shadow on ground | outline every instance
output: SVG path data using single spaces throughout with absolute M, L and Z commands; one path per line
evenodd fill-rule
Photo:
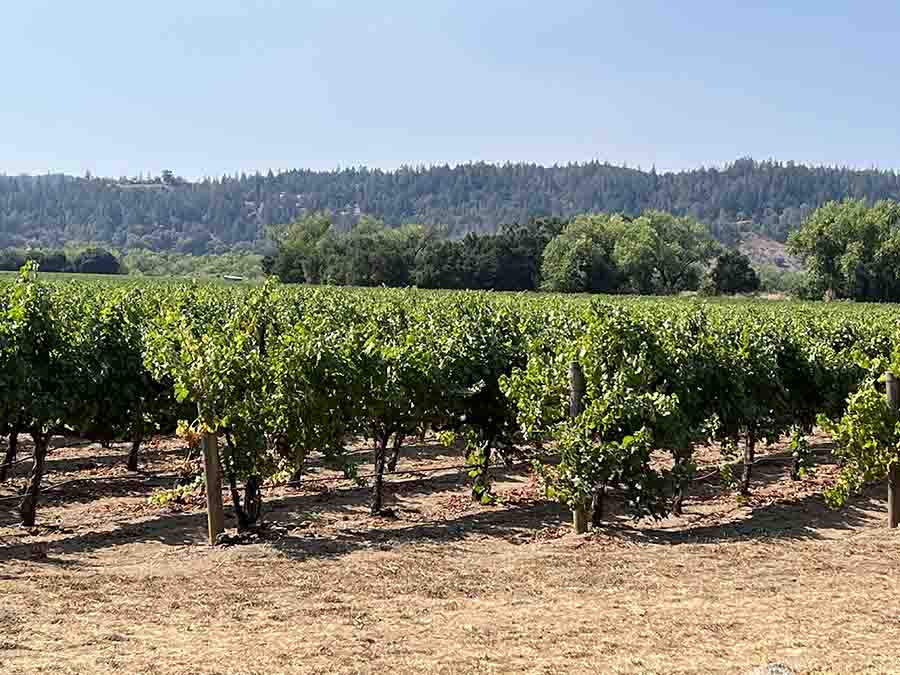
M 777 501 L 760 506 L 748 506 L 742 509 L 748 511 L 746 516 L 730 522 L 719 524 L 704 524 L 705 516 L 697 516 L 692 524 L 668 528 L 663 520 L 655 526 L 645 527 L 633 525 L 621 518 L 611 523 L 605 529 L 608 534 L 639 543 L 664 544 L 712 544 L 738 540 L 799 540 L 824 538 L 824 530 L 849 530 L 873 524 L 876 511 L 886 511 L 886 501 L 881 486 L 870 486 L 843 508 L 835 509 L 828 507 L 822 496 L 817 494 L 794 500 Z
M 455 517 L 440 518 L 421 513 L 414 498 L 437 493 L 463 494 L 464 472 L 412 478 L 388 484 L 389 505 L 396 509 L 397 519 L 369 518 L 364 513 L 370 497 L 368 489 L 357 488 L 290 494 L 268 499 L 266 520 L 282 525 L 285 533 L 270 542 L 276 550 L 293 559 L 334 558 L 365 549 L 392 547 L 410 543 L 459 542 L 471 538 L 496 538 L 515 543 L 532 542 L 539 531 L 568 524 L 570 512 L 555 502 L 537 500 L 497 507 L 474 506 Z M 872 524 L 878 510 L 884 511 L 884 489 L 873 485 L 841 510 L 829 509 L 820 494 L 776 500 L 758 506 L 734 504 L 735 516 L 727 523 L 713 522 L 723 511 L 701 515 L 688 513 L 683 519 L 641 524 L 628 520 L 613 495 L 608 520 L 601 534 L 647 545 L 705 544 L 744 540 L 802 540 L 834 536 L 826 531 L 848 530 Z M 101 530 L 71 533 L 62 528 L 41 531 L 49 537 L 48 557 L 41 562 L 50 565 L 69 564 L 56 556 L 82 553 L 136 543 L 154 542 L 173 547 L 205 543 L 206 512 L 165 514 Z M 772 482 L 783 480 L 790 458 L 786 453 L 774 453 L 754 468 L 754 486 L 761 491 Z M 148 495 L 162 480 L 133 474 L 114 479 L 105 495 Z M 21 537 L 0 535 L 0 561 L 35 559 L 34 540 L 22 542 Z M 715 476 L 692 485 L 693 504 L 700 503 L 711 493 L 722 495 Z M 14 523 L 15 503 L 0 502 L 0 525 Z M 525 468 L 495 471 L 497 481 L 523 477 Z M 828 447 L 818 447 L 814 458 L 822 462 L 828 453 Z M 319 533 L 318 519 L 328 520 L 333 527 Z M 67 493 L 62 501 L 79 501 L 80 495 Z M 227 526 L 234 527 L 229 508 Z

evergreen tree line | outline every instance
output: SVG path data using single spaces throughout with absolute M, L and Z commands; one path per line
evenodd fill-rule
M 634 218 L 621 214 L 583 214 L 568 221 L 558 218 L 533 218 L 520 225 L 503 226 L 497 235 L 468 234 L 460 240 L 447 239 L 442 228 L 409 224 L 395 228 L 368 217 L 346 231 L 336 226 L 329 213 L 314 214 L 270 232 L 278 250 L 263 259 L 263 271 L 289 283 L 494 290 L 507 291 L 544 290 L 557 292 L 667 294 L 700 289 L 710 293 L 754 292 L 761 284 L 747 257 L 735 251 L 726 251 L 712 238 L 707 227 L 689 218 L 658 211 L 647 211 Z
M 493 165 L 481 163 L 388 171 L 360 168 L 321 172 L 304 170 L 234 175 L 191 183 L 165 170 L 160 177 L 115 180 L 85 176 L 0 176 L 0 248 L 60 248 L 70 241 L 94 241 L 118 250 L 147 249 L 196 255 L 246 251 L 265 252 L 267 227 L 324 211 L 331 212 L 335 227 L 347 230 L 367 215 L 395 227 L 409 222 L 444 226 L 449 239 L 501 231 L 502 223 L 521 223 L 538 216 L 572 217 L 580 213 L 605 212 L 635 216 L 648 210 L 665 211 L 707 224 L 713 237 L 728 246 L 736 242 L 742 231 L 755 231 L 783 242 L 818 205 L 850 196 L 872 202 L 883 198 L 900 199 L 900 176 L 896 172 L 818 167 L 743 159 L 725 167 L 670 173 L 659 173 L 596 162 L 547 167 L 530 164 Z

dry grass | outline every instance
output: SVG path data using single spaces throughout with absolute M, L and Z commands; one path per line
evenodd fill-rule
M 898 672 L 900 652 L 900 534 L 884 529 L 884 505 L 878 489 L 838 513 L 824 508 L 820 491 L 834 471 L 823 439 L 819 439 L 818 471 L 799 484 L 788 481 L 782 448 L 772 448 L 773 462 L 759 465 L 753 501 L 743 506 L 713 483 L 698 483 L 683 518 L 636 524 L 615 516 L 605 532 L 579 537 L 568 533 L 566 513 L 539 498 L 525 473 L 501 474 L 504 506 L 473 507 L 457 474 L 401 477 L 390 486 L 397 519 L 369 519 L 362 490 L 282 489 L 271 494 L 268 518 L 284 528 L 282 535 L 262 543 L 213 549 L 203 545 L 204 522 L 201 510 L 150 507 L 146 496 L 172 479 L 177 442 L 161 440 L 146 454 L 142 475 L 125 471 L 123 449 L 67 448 L 53 453 L 49 482 L 101 476 L 104 481 L 72 484 L 38 513 L 44 526 L 33 535 L 14 528 L 8 502 L 0 502 L 0 673 L 195 675 L 199 674 L 406 673 L 741 673 L 766 662 L 781 662 L 802 673 Z M 436 466 L 457 460 L 429 445 L 402 466 Z

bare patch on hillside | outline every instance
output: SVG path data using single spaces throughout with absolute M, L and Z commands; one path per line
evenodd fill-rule
M 800 260 L 790 255 L 785 244 L 756 233 L 746 234 L 737 248 L 748 257 L 755 266 L 770 265 L 786 271 L 795 272 L 803 271 L 803 266 Z

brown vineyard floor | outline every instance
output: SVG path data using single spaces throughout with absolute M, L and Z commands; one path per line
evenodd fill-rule
M 684 517 L 636 523 L 612 512 L 608 528 L 586 536 L 571 535 L 566 511 L 543 499 L 525 469 L 497 471 L 500 506 L 479 506 L 470 502 L 464 476 L 457 472 L 391 476 L 387 499 L 397 518 L 370 518 L 366 490 L 344 481 L 267 491 L 267 520 L 280 526 L 266 541 L 218 548 L 206 547 L 203 503 L 152 507 L 147 498 L 156 488 L 169 487 L 185 453 L 177 439 L 158 439 L 146 448 L 138 474 L 125 470 L 125 445 L 106 450 L 62 442 L 49 458 L 47 484 L 68 484 L 47 496 L 38 513 L 40 528 L 29 533 L 15 526 L 15 501 L 0 501 L 0 674 L 31 674 L 278 675 L 292 673 L 472 673 L 741 673 L 768 662 L 780 662 L 801 673 L 900 673 L 900 532 L 886 530 L 883 489 L 877 485 L 840 512 L 826 508 L 821 493 L 835 473 L 826 437 L 816 437 L 816 472 L 797 483 L 789 480 L 784 447 L 768 447 L 754 474 L 754 497 L 742 505 L 712 477 L 693 485 Z M 400 467 L 412 470 L 455 463 L 460 454 L 432 444 L 410 449 Z M 19 466 L 0 496 L 12 495 L 26 468 Z M 700 454 L 702 464 L 718 461 L 711 448 Z M 315 465 L 310 475 L 328 475 Z

